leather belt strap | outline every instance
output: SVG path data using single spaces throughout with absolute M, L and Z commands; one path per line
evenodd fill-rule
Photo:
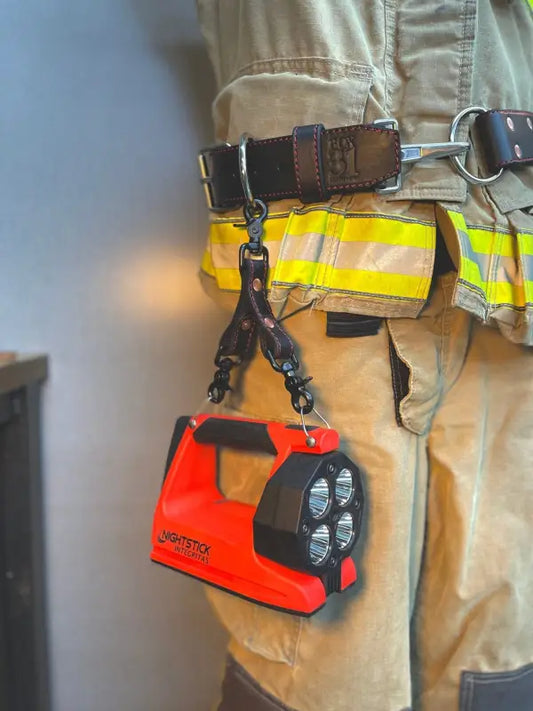
M 247 142 L 246 159 L 249 182 L 254 197 L 266 201 L 295 197 L 306 203 L 325 200 L 333 194 L 368 190 L 399 174 L 401 168 L 399 132 L 395 130 L 368 125 L 359 125 L 328 129 L 319 124 L 294 128 L 293 135 Z M 216 146 L 200 153 L 212 209 L 229 209 L 243 203 L 244 197 L 240 178 L 237 146 Z
M 304 203 L 317 202 L 324 199 L 324 189 L 323 184 L 324 176 L 321 146 L 324 127 L 321 123 L 316 125 L 298 126 L 293 129 L 293 143 L 294 165 L 299 199 Z
M 507 110 L 490 110 L 477 116 L 475 123 L 483 146 L 488 168 L 497 173 L 500 169 L 533 164 L 533 113 L 523 111 Z

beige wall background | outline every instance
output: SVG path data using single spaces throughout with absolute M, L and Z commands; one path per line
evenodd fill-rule
M 215 87 L 197 26 L 194 2 L 176 0 L 2 0 L 0 7 L 0 75 L 2 88 L 0 186 L 0 349 L 49 353 L 52 372 L 44 390 L 43 439 L 49 633 L 54 711 L 206 711 L 214 699 L 222 671 L 225 637 L 213 618 L 198 583 L 149 563 L 151 519 L 175 416 L 198 409 L 212 373 L 212 357 L 225 319 L 199 290 L 196 274 L 204 241 L 207 216 L 197 172 L 196 150 L 211 140 L 210 105 Z

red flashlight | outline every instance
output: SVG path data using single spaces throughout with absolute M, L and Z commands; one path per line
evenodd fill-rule
M 324 428 L 307 428 L 310 436 L 299 426 L 272 422 L 203 414 L 192 418 L 182 417 L 177 420 L 170 448 L 164 482 L 154 516 L 151 559 L 254 602 L 295 614 L 309 616 L 322 607 L 330 593 L 343 591 L 356 581 L 356 569 L 350 554 L 359 536 L 364 502 L 361 474 L 355 464 L 339 450 L 339 436 L 335 430 Z M 257 507 L 225 498 L 217 486 L 217 450 L 219 446 L 273 454 L 274 460 L 269 478 Z

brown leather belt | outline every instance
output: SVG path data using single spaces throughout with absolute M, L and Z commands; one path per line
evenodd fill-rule
M 394 192 L 401 186 L 401 165 L 428 157 L 453 156 L 468 149 L 469 143 L 452 143 L 442 144 L 425 144 L 401 145 L 397 124 L 392 118 L 369 124 L 326 129 L 320 124 L 296 127 L 291 135 L 261 140 L 249 140 L 246 146 L 247 179 L 253 197 L 266 202 L 286 198 L 297 198 L 303 203 L 326 201 L 331 195 L 361 191 Z M 533 112 L 502 110 L 487 111 L 476 106 L 465 110 L 456 117 L 454 133 L 459 121 L 469 113 L 478 113 L 474 124 L 479 134 L 489 168 L 493 171 L 533 164 Z M 246 202 L 239 162 L 239 146 L 221 145 L 202 150 L 199 155 L 202 175 L 210 210 L 228 210 Z M 484 182 L 497 178 L 493 176 L 489 179 L 474 180 L 470 182 Z
M 320 125 L 295 127 L 292 135 L 249 142 L 246 155 L 249 181 L 254 196 L 266 202 L 283 198 L 296 197 L 307 203 L 326 200 L 331 194 L 367 190 L 398 174 L 400 170 L 400 140 L 398 131 L 367 125 L 361 125 L 327 129 Z M 237 146 L 221 146 L 205 150 L 200 153 L 204 163 L 213 208 L 228 208 L 244 203 L 244 196 L 239 171 Z

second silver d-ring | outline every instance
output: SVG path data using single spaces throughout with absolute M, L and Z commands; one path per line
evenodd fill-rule
M 469 183 L 477 185 L 485 185 L 493 183 L 501 177 L 503 173 L 503 168 L 500 169 L 498 173 L 487 177 L 482 177 L 476 176 L 469 172 L 461 162 L 458 156 L 449 156 L 454 163 L 458 171 Z M 473 113 L 478 114 L 484 113 L 488 110 L 479 106 L 471 106 L 461 111 L 452 121 L 450 128 L 449 140 L 453 143 L 456 139 L 456 135 L 459 124 L 464 117 Z
M 254 210 L 258 207 L 250 186 L 248 174 L 246 150 L 248 141 L 252 138 L 246 133 L 242 133 L 239 139 L 238 151 L 239 171 L 241 183 L 246 202 L 249 210 Z

